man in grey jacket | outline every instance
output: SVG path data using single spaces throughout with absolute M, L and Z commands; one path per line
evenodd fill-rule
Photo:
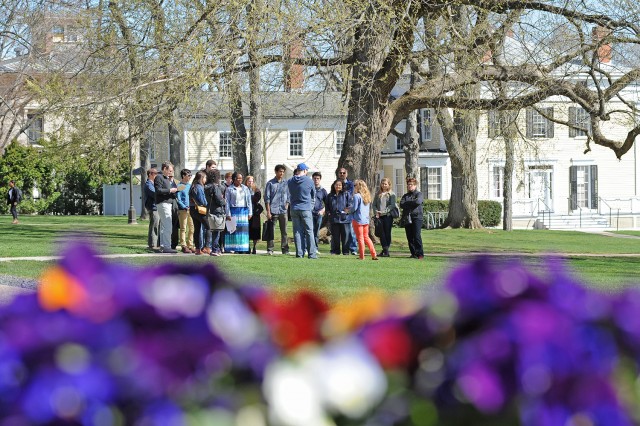
M 294 238 L 296 249 L 296 257 L 303 258 L 306 249 L 309 259 L 317 259 L 317 248 L 313 231 L 313 210 L 315 199 L 315 185 L 310 177 L 307 176 L 309 168 L 305 163 L 300 163 L 294 172 L 294 176 L 288 181 L 288 185 L 291 207 L 291 213 L 293 224 Z
M 289 254 L 289 249 L 287 231 L 287 209 L 289 205 L 289 193 L 287 187 L 287 182 L 284 178 L 285 170 L 285 166 L 281 164 L 275 165 L 275 177 L 267 182 L 264 194 L 265 208 L 267 219 L 274 222 L 278 221 L 281 237 L 281 249 L 283 254 Z M 272 255 L 274 247 L 274 241 L 270 239 L 267 243 L 267 254 Z
M 173 203 L 176 197 L 177 187 L 173 179 L 174 173 L 174 165 L 170 162 L 166 162 L 162 164 L 162 174 L 155 177 L 154 181 L 156 204 L 160 218 L 159 230 L 160 252 L 174 254 L 178 252 L 171 248 L 172 225 L 172 213 Z

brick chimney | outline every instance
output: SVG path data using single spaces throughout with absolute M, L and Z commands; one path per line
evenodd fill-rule
M 607 42 L 602 41 L 611 34 L 611 30 L 601 26 L 597 26 L 592 28 L 592 38 L 593 42 L 596 46 L 597 50 L 598 60 L 602 63 L 607 63 L 611 62 L 612 56 L 612 50 L 611 45 Z
M 284 64 L 284 85 L 285 91 L 289 92 L 293 90 L 299 90 L 303 88 L 304 80 L 304 66 L 299 64 L 294 63 L 296 59 L 303 59 L 304 49 L 303 42 L 299 38 L 295 38 L 286 46 L 287 52 L 287 57 Z

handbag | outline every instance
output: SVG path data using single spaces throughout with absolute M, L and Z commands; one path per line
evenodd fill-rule
M 392 218 L 396 218 L 400 217 L 400 212 L 397 203 L 393 206 L 392 206 L 389 212 Z
M 265 241 L 272 241 L 274 238 L 274 224 L 273 220 L 265 220 L 262 232 L 262 240 Z
M 383 224 L 381 219 L 376 217 L 373 218 L 374 231 L 374 235 L 379 238 L 382 238 L 384 234 Z
M 220 230 L 224 229 L 225 225 L 225 217 L 223 216 L 208 214 L 207 218 L 209 226 L 209 229 L 214 230 Z
M 196 204 L 196 208 L 197 212 L 201 215 L 206 215 L 207 213 L 207 208 L 204 206 L 203 206 Z

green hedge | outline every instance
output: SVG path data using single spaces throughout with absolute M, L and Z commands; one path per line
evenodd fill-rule
M 478 200 L 478 213 L 481 224 L 485 227 L 494 227 L 500 225 L 502 218 L 502 206 L 500 202 L 489 200 Z M 449 200 L 425 200 L 423 204 L 423 210 L 425 214 L 425 222 L 424 220 L 425 227 L 428 225 L 426 220 L 427 212 L 437 213 L 438 212 L 448 212 L 449 208 Z

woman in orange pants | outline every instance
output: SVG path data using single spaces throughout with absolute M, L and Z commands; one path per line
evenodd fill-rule
M 362 261 L 364 259 L 365 243 L 369 249 L 372 260 L 378 260 L 374 245 L 369 236 L 369 224 L 370 216 L 371 196 L 366 183 L 362 180 L 356 180 L 354 184 L 354 193 L 352 213 L 352 223 L 358 245 L 359 257 Z

